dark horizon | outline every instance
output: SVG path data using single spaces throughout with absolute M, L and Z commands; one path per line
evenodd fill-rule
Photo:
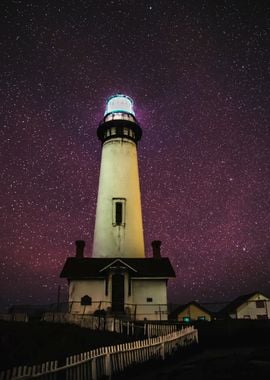
M 42 1 L 37 4 L 27 0 L 1 4 L 1 128 L 1 240 L 0 244 L 1 266 L 1 288 L 0 305 L 52 303 L 56 300 L 58 285 L 64 286 L 59 276 L 66 257 L 75 255 L 75 239 L 86 240 L 85 255 L 91 256 L 101 148 L 95 132 L 104 113 L 106 99 L 116 93 L 124 93 L 134 100 L 136 116 L 144 133 L 138 147 L 145 244 L 147 256 L 151 256 L 151 240 L 162 240 L 161 254 L 170 258 L 178 278 L 169 282 L 169 300 L 178 303 L 194 300 L 205 301 L 226 301 L 257 290 L 270 295 L 270 201 L 269 60 L 269 3 L 252 1 L 243 4 L 239 1 L 212 3 L 193 1 L 135 1 L 131 0 L 50 2 Z

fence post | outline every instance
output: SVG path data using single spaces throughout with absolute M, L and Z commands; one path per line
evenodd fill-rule
M 137 304 L 135 304 L 134 313 L 134 318 L 133 316 L 134 320 L 135 322 L 136 320 L 136 314 L 137 308 Z
M 198 330 L 196 330 L 194 331 L 195 337 L 195 342 L 198 343 L 199 343 L 198 338 Z
M 91 368 L 92 380 L 97 380 L 97 371 L 96 362 L 96 358 L 94 357 L 91 362 Z
M 160 353 L 161 355 L 162 360 L 165 360 L 165 345 L 163 337 L 160 337 L 161 345 Z
M 110 352 L 109 354 L 108 349 L 106 346 L 105 351 L 105 375 L 109 378 L 107 379 L 111 380 L 112 375 L 111 370 L 111 363 Z

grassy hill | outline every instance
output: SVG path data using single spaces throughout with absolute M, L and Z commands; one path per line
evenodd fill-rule
M 37 364 L 46 361 L 57 360 L 61 363 L 65 363 L 65 358 L 69 355 L 80 353 L 104 346 L 119 344 L 134 340 L 125 335 L 104 331 L 93 331 L 73 325 L 67 325 L 42 322 L 28 322 L 30 323 L 0 321 L 0 370 L 14 367 L 18 365 L 26 365 Z

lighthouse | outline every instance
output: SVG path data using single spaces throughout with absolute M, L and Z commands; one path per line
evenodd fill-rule
M 104 116 L 97 129 L 97 136 L 101 143 L 101 161 L 92 254 L 92 257 L 85 257 L 84 252 L 85 241 L 77 240 L 75 257 L 68 257 L 65 263 L 60 276 L 68 280 L 68 287 L 69 313 L 74 314 L 82 314 L 114 316 L 132 320 L 166 320 L 168 316 L 167 297 L 167 284 L 169 279 L 176 276 L 168 257 L 162 257 L 161 252 L 161 241 L 155 239 L 152 243 L 152 257 L 145 256 L 141 202 L 137 150 L 137 146 L 142 136 L 142 130 L 136 118 L 132 99 L 128 95 L 119 94 L 109 97 L 106 104 Z
M 131 98 L 125 95 L 115 95 L 108 99 L 103 120 L 98 127 L 97 134 L 102 144 L 102 151 L 99 184 L 95 225 L 93 251 L 93 257 L 106 257 L 141 258 L 145 257 L 141 205 L 137 151 L 137 144 L 142 135 L 142 130 L 136 119 Z

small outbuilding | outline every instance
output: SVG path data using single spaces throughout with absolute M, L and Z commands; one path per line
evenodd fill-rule
M 178 320 L 180 322 L 185 322 L 187 323 L 197 321 L 211 321 L 212 319 L 212 313 L 204 307 L 197 302 L 193 301 L 186 304 L 178 306 L 170 315 L 170 319 Z
M 224 309 L 222 309 L 220 313 L 220 317 L 226 318 L 237 319 L 270 319 L 270 298 L 260 292 L 257 291 L 252 293 L 240 296 L 227 305 Z

